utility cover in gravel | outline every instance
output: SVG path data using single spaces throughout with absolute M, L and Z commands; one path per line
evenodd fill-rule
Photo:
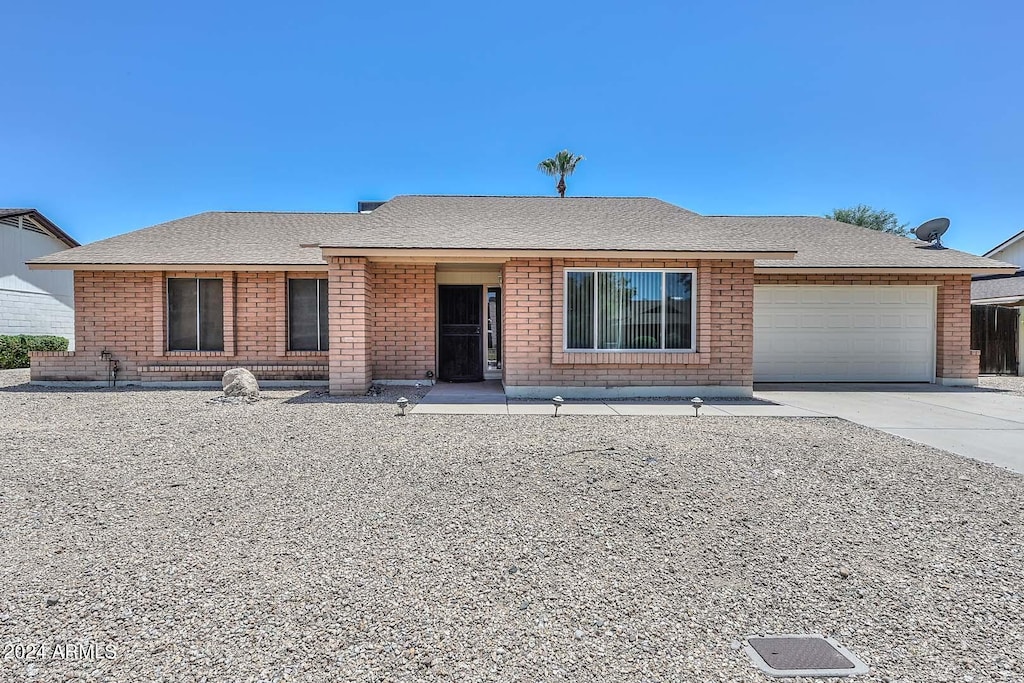
M 864 681 L 1024 681 L 1024 477 L 833 419 L 396 415 L 393 395 L 346 402 L 302 391 L 268 391 L 257 404 L 209 404 L 216 391 L 64 390 L 27 388 L 22 373 L 2 373 L 11 386 L 0 388 L 0 542 L 0 681 L 765 681 L 735 643 L 750 633 L 824 633 L 834 636 L 872 666 Z

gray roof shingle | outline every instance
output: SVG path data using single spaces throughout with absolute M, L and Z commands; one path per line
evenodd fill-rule
M 1012 275 L 998 275 L 978 277 L 972 281 L 971 292 L 971 301 L 997 299 L 1006 299 L 1017 298 L 1024 299 L 1024 269 Z
M 1007 264 L 953 249 L 935 249 L 920 241 L 814 216 L 723 216 L 710 218 L 735 226 L 739 225 L 749 232 L 769 232 L 798 246 L 798 252 L 793 260 L 756 260 L 755 265 L 760 268 L 952 268 L 983 270 L 1011 266 Z
M 396 197 L 367 216 L 366 229 L 357 235 L 338 235 L 323 246 L 372 248 L 376 247 L 553 250 L 587 250 L 783 252 L 795 250 L 796 246 L 787 239 L 768 234 L 750 235 L 740 228 L 724 225 L 711 230 L 707 217 L 657 199 L 638 197 L 588 197 L 432 196 L 409 195 Z
M 954 250 L 925 249 L 919 242 L 815 217 L 757 217 L 703 216 L 657 199 L 597 197 L 584 198 L 435 196 L 397 196 L 369 214 L 337 213 L 210 212 L 182 218 L 34 260 L 38 265 L 144 265 L 148 264 L 301 266 L 323 264 L 320 251 L 301 244 L 315 244 L 343 248 L 385 248 L 583 250 L 710 252 L 797 252 L 794 260 L 758 260 L 759 267 L 968 268 L 983 271 L 1006 265 Z
M 61 252 L 36 259 L 31 263 L 50 264 L 129 265 L 134 264 L 224 265 L 324 265 L 319 250 L 299 245 L 320 242 L 337 233 L 357 232 L 366 215 L 350 213 L 207 212 L 174 220 L 91 243 L 77 249 Z

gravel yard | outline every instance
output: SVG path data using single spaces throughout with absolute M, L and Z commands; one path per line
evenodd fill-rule
M 2 582 L 0 680 L 232 681 L 325 680 L 384 681 L 767 681 L 731 643 L 754 632 L 821 632 L 835 636 L 873 667 L 869 681 L 1021 681 L 1024 671 L 1024 477 L 835 419 L 396 415 L 391 396 L 348 402 L 297 390 L 271 390 L 256 404 L 210 404 L 214 391 L 29 389 L 23 370 L 0 374 Z M 88 656 L 69 661 L 53 654 L 53 645 L 78 644 Z
M 996 376 L 981 376 L 979 379 L 979 386 L 983 388 L 1009 392 L 1018 395 L 1024 396 L 1024 376 Z

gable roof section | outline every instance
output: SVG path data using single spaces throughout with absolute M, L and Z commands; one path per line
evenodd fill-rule
M 32 208 L 0 208 L 0 219 L 7 218 L 15 218 L 21 216 L 26 216 L 32 219 L 36 224 L 55 238 L 72 248 L 79 247 L 80 244 L 37 210 Z
M 955 269 L 977 272 L 1005 271 L 1013 266 L 950 249 L 935 250 L 920 242 L 822 218 L 778 216 L 704 216 L 657 199 L 630 197 L 492 197 L 407 195 L 395 197 L 370 213 L 205 212 L 36 259 L 29 265 L 46 268 L 99 267 L 215 266 L 256 267 L 324 266 L 320 245 L 337 253 L 379 250 L 446 250 L 472 253 L 530 251 L 538 253 L 579 251 L 685 253 L 766 255 L 754 263 L 761 269 Z
M 321 245 L 327 248 L 471 249 L 561 251 L 794 252 L 797 246 L 784 238 L 769 234 L 749 235 L 733 226 L 720 226 L 711 230 L 706 217 L 657 199 L 637 197 L 543 197 L 408 195 L 394 198 L 367 216 L 366 228 L 358 233 L 338 235 Z
M 998 245 L 984 254 L 985 257 L 989 257 L 993 254 L 1014 244 L 1024 238 L 1024 229 L 1002 243 Z

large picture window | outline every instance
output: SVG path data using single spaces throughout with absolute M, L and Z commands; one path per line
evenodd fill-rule
M 565 310 L 565 350 L 624 350 L 631 351 L 664 350 L 692 351 L 694 347 L 694 311 L 693 300 L 694 270 L 635 270 L 571 269 L 566 271 Z
M 288 279 L 288 324 L 289 350 L 318 351 L 328 351 L 329 330 L 327 325 L 328 311 L 328 279 Z
M 188 278 L 167 278 L 167 325 L 168 350 L 207 351 L 224 351 L 223 298 L 223 279 Z

